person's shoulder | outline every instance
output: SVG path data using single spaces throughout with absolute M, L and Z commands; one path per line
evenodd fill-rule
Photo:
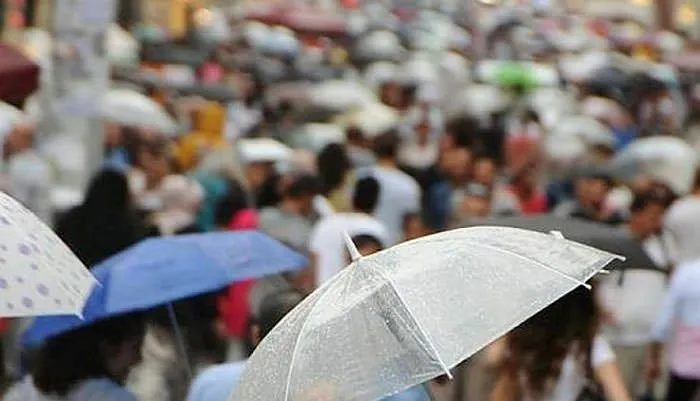
M 235 362 L 212 366 L 206 369 L 196 376 L 191 385 L 186 401 L 203 401 L 211 399 L 226 399 L 235 388 L 236 383 L 242 374 L 245 368 L 244 362 Z
M 137 401 L 136 396 L 122 386 L 111 380 L 104 378 L 99 379 L 90 379 L 85 381 L 70 393 L 70 399 L 76 401 Z

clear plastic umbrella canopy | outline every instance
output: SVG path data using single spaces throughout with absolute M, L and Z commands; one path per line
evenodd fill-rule
M 404 243 L 368 257 L 356 257 L 354 262 L 295 308 L 263 341 L 249 360 L 244 374 L 231 398 L 236 401 L 270 400 L 291 401 L 373 401 L 444 374 L 471 355 L 593 276 L 617 256 L 570 241 L 557 234 L 544 234 L 512 228 L 477 227 L 449 231 Z

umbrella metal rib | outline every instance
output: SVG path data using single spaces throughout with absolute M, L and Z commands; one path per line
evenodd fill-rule
M 424 342 L 428 345 L 430 353 L 434 356 L 449 379 L 453 379 L 453 375 L 440 356 L 435 347 L 428 334 L 422 326 L 420 321 L 418 320 L 401 294 L 392 279 L 378 269 L 372 267 L 369 270 L 377 274 L 385 280 L 402 305 L 411 317 L 416 325 L 420 333 L 423 337 Z
M 593 289 L 591 285 L 580 280 L 570 276 L 565 273 L 544 264 L 538 261 L 510 251 L 501 248 L 497 248 L 489 245 L 483 244 L 478 243 L 470 241 L 465 241 L 472 245 L 488 249 L 493 250 L 497 252 L 502 252 L 509 255 L 525 260 L 543 268 L 564 278 L 586 288 L 589 290 Z

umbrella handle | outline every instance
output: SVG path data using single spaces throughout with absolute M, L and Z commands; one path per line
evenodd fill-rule
M 170 319 L 173 326 L 176 341 L 178 349 L 183 359 L 186 371 L 190 379 L 194 378 L 192 367 L 189 359 L 185 342 L 177 320 L 177 317 L 175 311 L 171 302 L 167 303 L 168 314 Z

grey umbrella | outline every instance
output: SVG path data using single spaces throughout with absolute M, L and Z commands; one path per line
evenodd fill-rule
M 460 226 L 468 226 L 482 225 L 491 226 L 508 226 L 542 232 L 560 231 L 568 239 L 626 257 L 625 261 L 615 261 L 608 266 L 612 269 L 629 269 L 660 270 L 647 255 L 640 241 L 635 240 L 625 229 L 573 218 L 563 218 L 552 215 L 542 215 L 538 216 L 528 217 L 513 216 L 488 218 L 468 221 Z

